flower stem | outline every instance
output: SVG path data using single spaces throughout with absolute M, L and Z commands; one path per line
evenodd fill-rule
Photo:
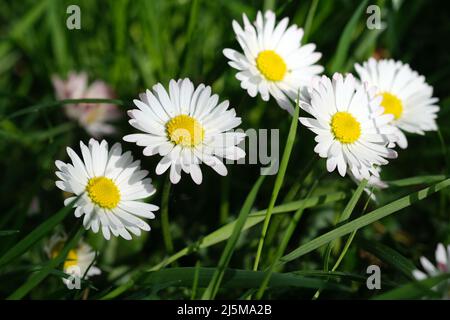
M 174 250 L 173 243 L 170 231 L 169 214 L 168 205 L 169 207 L 169 198 L 171 186 L 171 183 L 168 175 L 163 187 L 161 203 L 161 224 L 163 236 L 163 239 L 167 253 L 168 255 L 172 254 Z

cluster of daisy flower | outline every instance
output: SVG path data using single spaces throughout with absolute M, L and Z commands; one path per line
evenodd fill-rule
M 238 70 L 236 76 L 242 87 L 252 97 L 259 95 L 265 102 L 273 97 L 279 106 L 292 114 L 297 103 L 310 117 L 300 117 L 299 121 L 315 134 L 316 145 L 314 151 L 321 157 L 326 159 L 326 167 L 329 172 L 336 170 L 342 176 L 348 175 L 358 181 L 366 179 L 373 185 L 386 186 L 380 179 L 380 166 L 397 157 L 396 146 L 407 148 L 407 140 L 404 132 L 422 134 L 427 131 L 437 130 L 436 119 L 439 108 L 431 86 L 407 64 L 398 61 L 370 59 L 362 64 L 355 64 L 356 75 L 335 73 L 332 77 L 320 76 L 324 69 L 318 62 L 321 57 L 313 43 L 302 44 L 303 30 L 285 18 L 277 23 L 273 11 L 258 12 L 255 22 L 251 23 L 244 13 L 242 26 L 234 20 L 232 25 L 242 52 L 232 49 L 222 50 L 230 66 Z M 210 86 L 200 84 L 196 88 L 190 79 L 169 81 L 168 91 L 160 82 L 140 95 L 134 102 L 136 109 L 128 110 L 129 122 L 138 132 L 124 136 L 123 140 L 142 147 L 144 156 L 160 155 L 161 159 L 154 170 L 159 176 L 168 170 L 171 183 L 179 183 L 183 171 L 197 184 L 202 182 L 201 164 L 205 164 L 221 175 L 227 175 L 224 159 L 238 160 L 246 156 L 239 144 L 246 135 L 231 131 L 242 123 L 234 109 L 229 107 L 229 101 L 219 102 L 219 96 L 212 93 Z M 72 204 L 75 208 L 75 216 L 83 219 L 84 227 L 96 233 L 100 231 L 107 240 L 111 235 L 129 239 L 151 229 L 145 219 L 153 219 L 158 207 L 143 200 L 155 193 L 148 171 L 141 169 L 141 163 L 118 143 L 109 148 L 107 142 L 91 139 L 87 145 L 80 141 L 81 158 L 72 148 L 66 148 L 71 163 L 56 161 L 58 181 L 55 186 L 74 195 L 65 200 L 65 205 Z M 108 121 L 120 118 L 120 112 L 114 105 L 72 104 L 66 106 L 67 116 L 76 120 L 95 138 L 115 131 Z M 105 83 L 98 81 L 88 86 L 87 75 L 72 73 L 66 81 L 54 76 L 53 81 L 58 98 L 63 99 L 96 98 L 110 98 L 115 95 Z

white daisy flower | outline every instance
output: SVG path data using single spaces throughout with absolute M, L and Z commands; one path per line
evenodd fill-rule
M 137 236 L 141 235 L 141 230 L 149 231 L 150 227 L 142 218 L 154 219 L 154 211 L 158 210 L 157 206 L 143 202 L 142 200 L 154 194 L 156 190 L 152 186 L 150 178 L 146 178 L 148 171 L 140 169 L 140 160 L 134 161 L 129 151 L 122 154 L 122 146 L 117 142 L 108 152 L 108 145 L 106 141 L 98 141 L 91 139 L 88 146 L 80 142 L 83 161 L 71 148 L 67 148 L 67 152 L 72 162 L 67 164 L 58 160 L 55 163 L 58 169 L 56 174 L 60 180 L 56 181 L 56 186 L 62 190 L 76 195 L 66 199 L 63 203 L 67 206 L 81 194 L 75 205 L 75 216 L 80 217 L 84 215 L 83 224 L 86 229 L 91 229 L 96 234 L 100 229 L 106 239 L 110 239 L 111 232 L 114 236 L 120 236 L 128 240 L 132 238 L 129 232 Z
M 373 175 L 379 176 L 375 166 L 387 164 L 386 158 L 397 158 L 397 153 L 388 147 L 388 143 L 395 140 L 394 128 L 388 124 L 393 119 L 392 115 L 383 114 L 383 110 L 380 105 L 381 97 L 376 97 L 374 90 L 370 90 L 365 86 L 358 84 L 352 75 L 343 76 L 336 73 L 332 80 L 325 76 L 314 80 L 311 87 L 302 91 L 300 107 L 315 118 L 308 118 L 300 117 L 300 122 L 316 134 L 315 140 L 317 144 L 314 150 L 321 157 L 327 159 L 327 169 L 330 173 L 337 168 L 340 175 L 344 177 L 348 170 L 357 180 L 368 179 Z
M 68 274 L 74 275 L 80 278 L 84 276 L 84 280 L 90 277 L 101 274 L 101 270 L 97 267 L 95 265 L 94 261 L 96 257 L 96 254 L 89 245 L 81 241 L 78 246 L 70 250 L 67 255 L 63 265 L 63 271 Z M 52 259 L 59 256 L 66 242 L 67 238 L 65 235 L 56 234 L 52 236 L 44 249 L 48 256 L 48 257 Z M 66 284 L 71 280 L 64 278 L 63 281 Z
M 181 170 L 190 175 L 195 183 L 200 184 L 202 180 L 202 174 L 199 164 L 203 162 L 215 170 L 219 175 L 226 176 L 227 170 L 221 159 L 237 160 L 245 156 L 245 152 L 237 146 L 245 137 L 245 133 L 229 131 L 241 124 L 241 119 L 237 117 L 234 109 L 228 109 L 229 101 L 224 101 L 218 104 L 218 94 L 211 95 L 211 87 L 200 84 L 194 91 L 194 84 L 188 79 L 175 81 L 171 79 L 168 93 L 161 84 L 154 85 L 152 91 L 148 90 L 140 95 L 140 100 L 134 100 L 135 105 L 139 108 L 128 111 L 130 118 L 129 123 L 144 133 L 131 134 L 124 137 L 125 141 L 132 142 L 144 147 L 143 152 L 144 156 L 151 156 L 159 153 L 162 157 L 156 168 L 156 173 L 160 175 L 170 168 L 170 181 L 175 184 L 181 180 Z
M 251 97 L 255 97 L 259 93 L 264 101 L 268 101 L 271 94 L 280 106 L 292 113 L 294 109 L 290 99 L 295 100 L 301 87 L 308 85 L 312 77 L 323 72 L 323 67 L 315 64 L 321 57 L 321 53 L 315 52 L 315 44 L 300 45 L 304 31 L 294 24 L 288 28 L 289 18 L 284 18 L 276 25 L 274 12 L 266 11 L 263 18 L 262 12 L 258 12 L 253 26 L 243 13 L 244 29 L 235 20 L 232 25 L 244 54 L 231 49 L 224 49 L 223 53 L 230 60 L 228 65 L 240 71 L 235 75 L 237 79 L 241 81 L 241 87 L 246 90 Z
M 450 273 L 450 245 L 448 245 L 446 249 L 442 243 L 439 243 L 435 253 L 435 257 L 437 265 L 435 267 L 426 257 L 422 256 L 420 259 L 421 264 L 426 273 L 417 269 L 413 271 L 414 278 L 420 281 L 429 277 L 433 277 L 437 276 L 441 274 Z M 446 298 L 450 298 L 450 280 L 447 280 L 442 284 L 433 289 L 438 290 L 442 290 L 444 293 Z
M 392 123 L 397 129 L 398 140 L 397 144 L 402 148 L 407 148 L 407 141 L 406 137 L 402 131 L 424 135 L 425 131 L 437 131 L 436 119 L 439 108 L 435 103 L 439 100 L 433 97 L 433 88 L 425 82 L 425 77 L 412 70 L 408 64 L 404 64 L 400 61 L 388 60 L 376 60 L 372 58 L 361 65 L 355 63 L 355 68 L 361 80 L 379 88 L 377 94 L 381 96 L 382 100 L 381 104 L 385 112 L 394 116 Z

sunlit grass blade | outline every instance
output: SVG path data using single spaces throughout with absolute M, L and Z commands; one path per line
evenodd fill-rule
M 264 245 L 265 238 L 276 201 L 278 197 L 279 192 L 283 183 L 287 167 L 294 143 L 298 125 L 299 107 L 297 102 L 294 113 L 292 119 L 290 128 L 283 153 L 278 173 L 276 177 L 274 186 L 264 221 L 261 234 L 259 240 L 255 259 L 253 267 L 253 270 L 258 270 L 258 268 L 262 253 Z
M 72 205 L 79 199 L 77 198 L 68 205 L 60 210 L 35 229 L 29 234 L 10 249 L 0 258 L 0 268 L 4 266 L 27 251 L 29 248 L 38 243 L 38 241 L 46 235 L 54 230 L 55 226 L 62 222 L 69 212 L 73 210 Z
M 235 223 L 232 234 L 228 239 L 225 249 L 224 249 L 218 264 L 218 266 L 212 277 L 210 282 L 203 294 L 202 299 L 214 299 L 218 291 L 226 269 L 227 268 L 237 242 L 241 233 L 243 227 L 255 200 L 261 186 L 265 178 L 265 175 L 261 175 L 257 180 L 247 197 L 241 209 L 238 217 Z
M 280 261 L 280 263 L 286 263 L 296 259 L 328 243 L 333 240 L 343 236 L 370 224 L 405 208 L 418 201 L 422 200 L 435 193 L 450 186 L 450 179 L 445 180 L 404 197 L 401 198 L 373 211 L 359 218 L 353 220 L 328 232 L 323 235 L 318 237 L 299 247 L 283 257 Z

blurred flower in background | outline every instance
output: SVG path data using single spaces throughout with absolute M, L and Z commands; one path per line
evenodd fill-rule
M 94 261 L 96 257 L 95 251 L 87 244 L 81 241 L 78 246 L 70 250 L 67 255 L 63 267 L 63 271 L 66 273 L 71 274 L 75 267 L 78 267 L 76 276 L 83 277 L 86 279 L 93 276 L 101 274 L 101 270 L 97 267 L 95 265 Z M 56 258 L 62 251 L 67 239 L 65 235 L 57 233 L 51 237 L 44 249 L 47 255 L 51 259 Z M 63 281 L 66 285 L 69 280 L 64 277 Z
M 67 116 L 71 119 L 75 120 L 92 136 L 98 138 L 105 135 L 111 135 L 116 131 L 113 125 L 109 124 L 108 121 L 113 121 L 120 118 L 121 114 L 119 109 L 116 105 L 108 103 L 80 103 L 76 104 L 66 104 L 64 108 Z M 111 99 L 115 98 L 115 94 L 110 86 L 103 81 L 97 80 L 88 86 L 88 75 L 84 72 L 77 73 L 75 72 L 70 72 L 66 81 L 55 75 L 52 76 L 52 81 L 57 99 Z

